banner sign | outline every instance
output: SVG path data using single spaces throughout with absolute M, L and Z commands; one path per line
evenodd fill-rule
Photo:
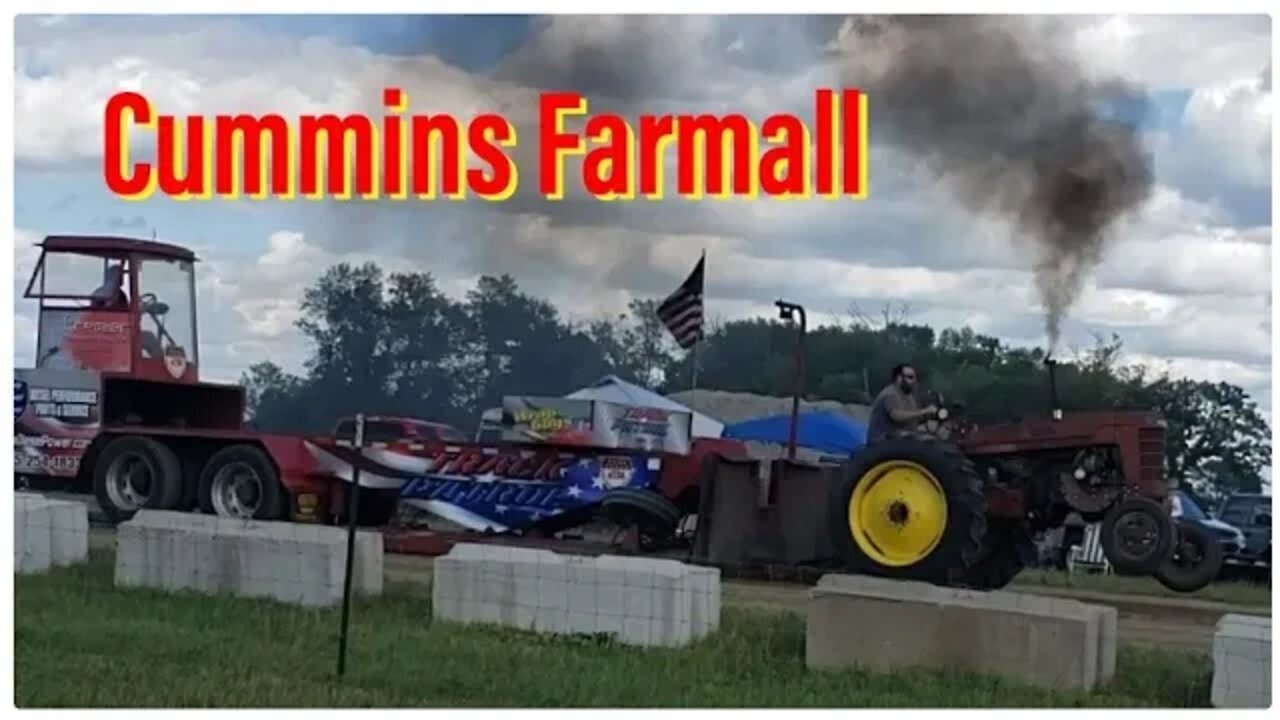
M 592 401 L 550 397 L 510 396 L 503 399 L 502 439 L 511 442 L 536 442 L 567 445 L 591 445 Z
M 593 434 L 596 441 L 602 447 L 664 452 L 683 455 L 690 453 L 692 413 L 653 408 L 632 406 L 596 400 L 594 413 Z
M 502 427 L 504 440 L 511 442 L 528 442 L 687 454 L 691 445 L 692 413 L 595 400 L 586 400 L 550 397 L 514 396 L 504 398 Z
M 15 371 L 14 436 L 15 472 L 62 477 L 74 477 L 78 470 L 80 458 L 98 432 L 100 419 L 99 376 L 95 373 L 71 370 L 21 369 Z

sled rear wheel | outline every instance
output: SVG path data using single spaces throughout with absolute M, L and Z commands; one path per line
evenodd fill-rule
M 167 446 L 151 438 L 143 436 L 122 436 L 109 441 L 94 463 L 93 485 L 95 497 L 104 514 L 114 523 L 127 521 L 141 509 L 170 510 L 177 506 L 181 498 L 183 483 L 182 466 L 176 454 Z

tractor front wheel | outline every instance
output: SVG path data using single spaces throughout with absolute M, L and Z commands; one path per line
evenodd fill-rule
M 1105 554 L 1116 573 L 1124 575 L 1151 576 L 1169 559 L 1175 539 L 1176 528 L 1170 516 L 1159 503 L 1144 497 L 1129 497 L 1111 508 L 1104 516 L 1100 539 Z
M 906 580 L 918 580 L 940 585 L 961 584 L 967 571 L 980 556 L 982 539 L 986 532 L 985 500 L 981 482 L 971 462 L 956 448 L 935 438 L 901 433 L 867 446 L 848 462 L 844 477 L 833 486 L 830 521 L 836 549 L 854 572 Z
M 1198 526 L 1190 523 L 1179 523 L 1177 527 L 1178 537 L 1170 557 L 1155 573 L 1156 579 L 1167 588 L 1182 593 L 1194 592 L 1208 585 L 1216 579 L 1223 564 L 1224 552 L 1220 541 Z

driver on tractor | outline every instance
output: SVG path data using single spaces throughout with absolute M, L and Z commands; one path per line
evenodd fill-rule
M 867 433 L 867 443 L 883 439 L 893 432 L 913 429 L 923 420 L 937 416 L 938 409 L 932 404 L 922 409 L 918 408 L 915 390 L 917 378 L 916 371 L 912 365 L 904 363 L 893 367 L 892 382 L 877 395 L 872 405 Z

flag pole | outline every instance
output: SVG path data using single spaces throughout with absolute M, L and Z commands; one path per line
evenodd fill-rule
M 691 391 L 694 396 L 693 398 L 696 402 L 696 394 L 697 388 L 699 347 L 701 342 L 701 338 L 696 338 L 692 350 L 692 361 L 691 384 Z

